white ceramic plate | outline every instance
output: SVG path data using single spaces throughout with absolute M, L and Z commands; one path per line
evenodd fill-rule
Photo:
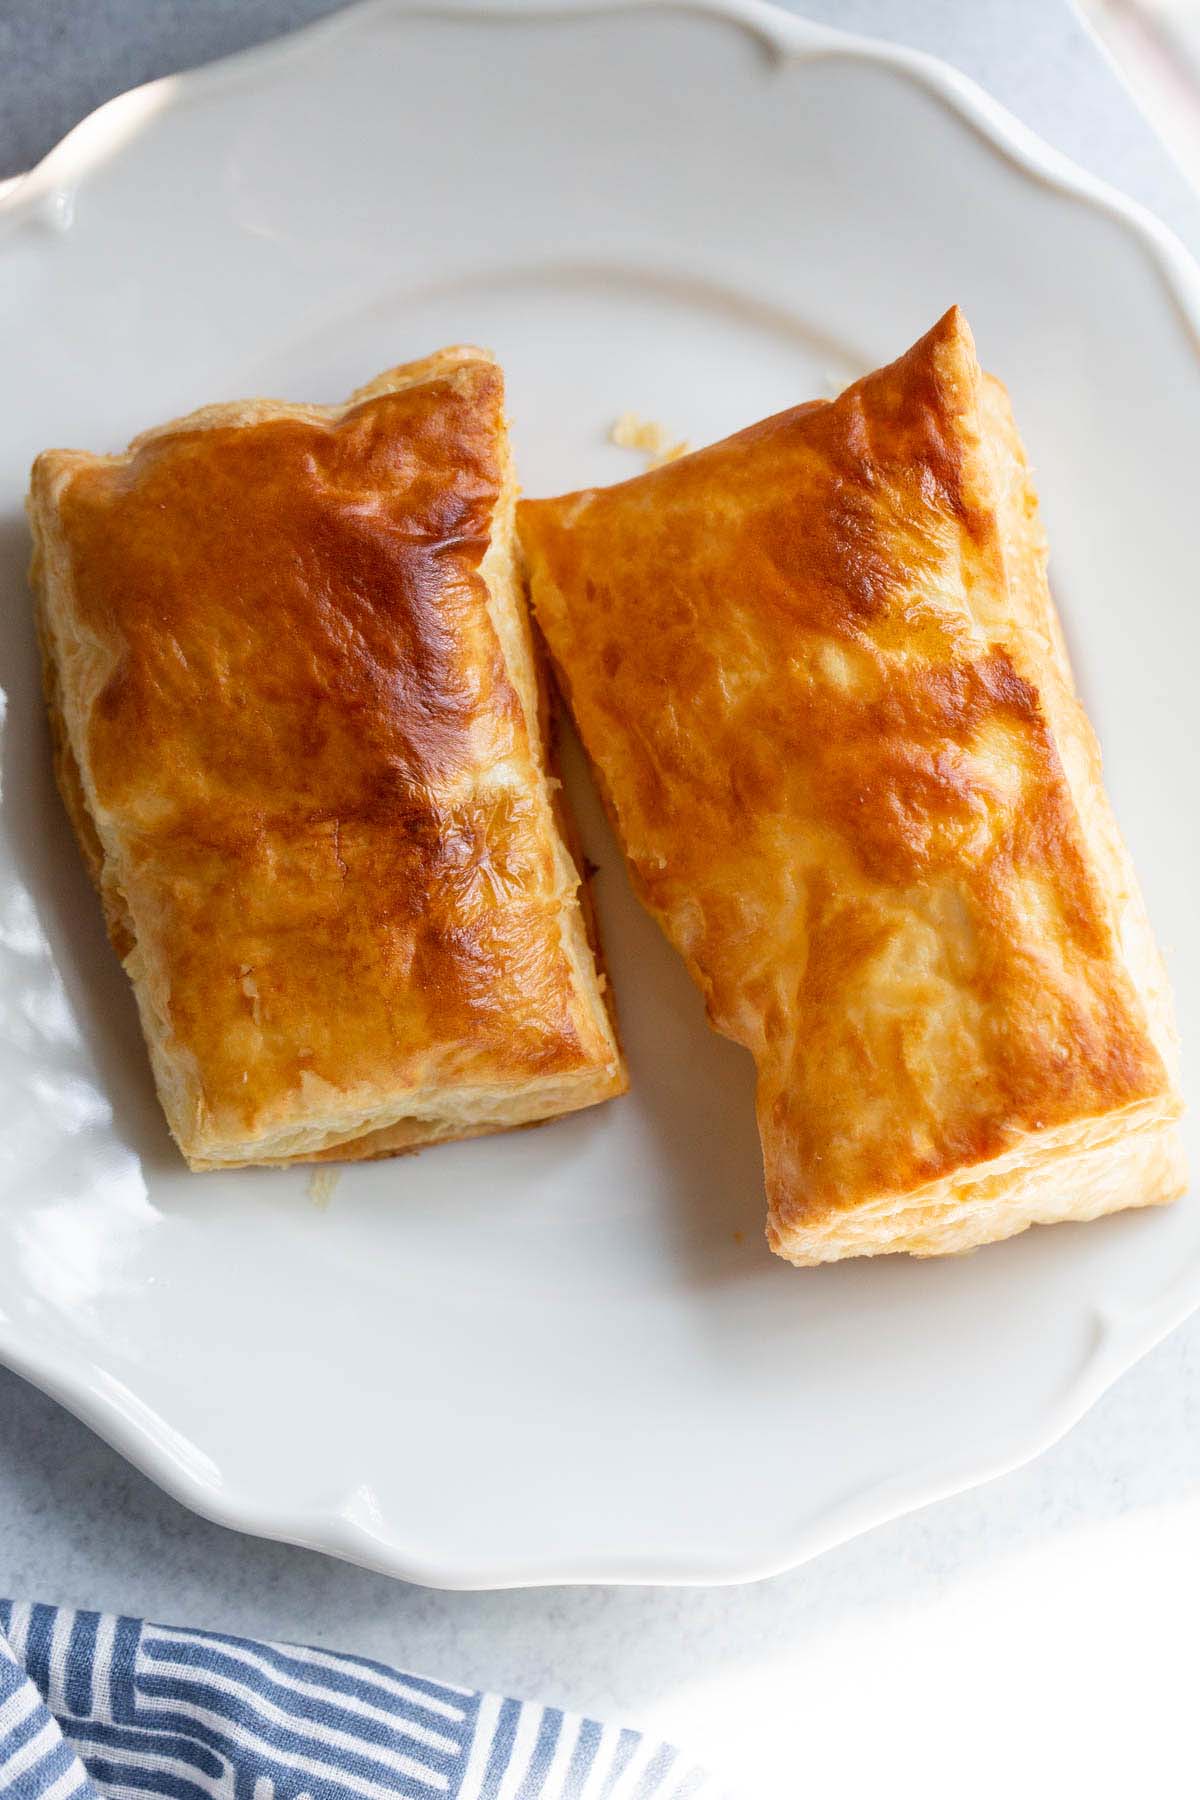
M 957 1262 L 879 1261 L 798 1274 L 767 1254 L 748 1058 L 710 1034 L 683 970 L 634 903 L 584 777 L 574 773 L 634 1078 L 631 1098 L 547 1128 L 349 1170 L 323 1206 L 305 1173 L 186 1175 L 161 1123 L 130 1000 L 52 788 L 24 585 L 23 475 L 41 446 L 120 447 L 135 430 L 208 401 L 258 393 L 334 401 L 381 368 L 461 337 L 493 345 L 506 366 L 521 476 L 532 493 L 621 477 L 639 465 L 605 441 L 614 414 L 632 407 L 700 443 L 890 359 L 957 299 L 972 319 L 985 361 L 1006 378 L 1041 477 L 1059 594 L 1122 816 L 1172 965 L 1186 1033 L 1200 1022 L 1196 534 L 1200 373 L 1198 273 L 1161 227 L 1065 165 L 956 75 L 924 59 L 848 40 L 754 4 L 417 9 L 378 0 L 276 45 L 112 102 L 0 202 L 0 510 L 5 721 L 0 889 L 0 1351 L 192 1507 L 225 1522 L 437 1584 L 730 1580 L 776 1571 L 857 1530 L 1032 1456 L 1200 1298 L 1200 1208 L 1045 1230 Z

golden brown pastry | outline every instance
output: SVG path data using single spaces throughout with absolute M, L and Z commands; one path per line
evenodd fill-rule
M 1037 1222 L 1080 1218 L 1174 1198 L 1183 1188 L 1170 999 L 1133 875 L 1100 784 L 1099 752 L 1075 692 L 1050 594 L 1035 495 L 1003 387 L 980 373 L 967 323 L 954 309 L 905 356 L 828 401 L 795 408 L 678 462 L 611 488 L 521 504 L 518 522 L 537 612 L 642 897 L 686 960 L 716 1028 L 754 1053 L 772 1248 L 799 1265 L 889 1250 L 935 1255 L 1002 1238 Z
M 60 784 L 136 996 L 168 1124 L 192 1168 L 369 1156 L 543 1119 L 620 1093 L 626 1081 L 546 769 L 540 687 L 514 564 L 514 485 L 504 425 L 502 373 L 485 352 L 461 346 L 386 373 L 338 409 L 258 401 L 207 408 L 142 436 L 120 457 L 50 450 L 35 462 L 29 505 L 35 543 L 33 570 Z

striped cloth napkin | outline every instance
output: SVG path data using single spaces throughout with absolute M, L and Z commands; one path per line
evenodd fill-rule
M 134 1800 L 375 1800 L 386 1795 L 425 1800 L 721 1800 L 713 1780 L 674 1748 L 630 1730 L 544 1707 L 414 1676 L 363 1658 L 172 1627 L 94 1612 L 0 1601 L 0 1794 L 7 1800 L 94 1800 L 115 1795 Z

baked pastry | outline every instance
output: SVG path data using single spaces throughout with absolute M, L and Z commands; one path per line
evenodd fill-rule
M 981 373 L 963 315 L 954 309 L 905 356 L 829 401 L 794 408 L 671 465 L 610 488 L 521 504 L 517 518 L 536 611 L 640 892 L 701 986 L 713 1026 L 754 1053 L 772 1249 L 799 1265 L 888 1250 L 937 1255 L 1002 1238 L 1032 1225 L 1173 1199 L 1183 1188 L 1170 997 L 1133 874 L 1100 784 L 1099 752 L 1077 697 L 1048 589 L 1036 498 L 1004 388 Z
M 338 408 L 257 401 L 209 407 L 142 435 L 119 457 L 50 450 L 36 460 L 29 499 L 35 588 L 60 787 L 103 901 L 112 940 L 133 982 L 161 1099 L 174 1136 L 192 1168 L 368 1157 L 544 1119 L 619 1094 L 626 1081 L 546 760 L 542 693 L 515 567 L 514 482 L 505 434 L 502 373 L 486 352 L 460 346 L 384 374 Z

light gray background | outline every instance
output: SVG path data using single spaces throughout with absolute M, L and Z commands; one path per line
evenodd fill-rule
M 40 1393 L 0 1370 L 0 1591 L 356 1650 L 435 1674 L 609 1714 L 687 1737 L 699 1751 L 745 1773 L 746 1796 L 920 1791 L 929 1798 L 1060 1791 L 1165 1797 L 1196 1792 L 1190 1621 L 1200 1600 L 1200 1321 L 1193 1321 L 1135 1368 L 1062 1444 L 1025 1470 L 870 1534 L 791 1575 L 752 1587 L 720 1590 L 560 1590 L 457 1596 L 414 1589 L 307 1553 L 243 1538 L 190 1516 Z M 1200 248 L 1200 205 L 1066 0 L 808 0 L 809 16 L 924 48 L 957 63 L 1052 143 L 1149 205 Z M 90 108 L 125 87 L 247 45 L 334 8 L 310 0 L 0 0 L 0 177 L 24 169 Z

